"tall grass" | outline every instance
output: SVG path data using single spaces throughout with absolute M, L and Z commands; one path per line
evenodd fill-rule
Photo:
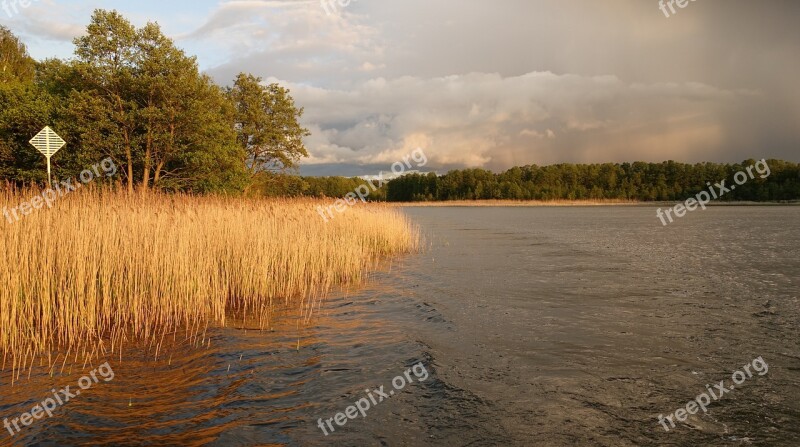
M 133 339 L 155 341 L 184 327 L 197 334 L 211 323 L 223 324 L 228 313 L 239 311 L 258 315 L 267 326 L 270 308 L 280 303 L 312 309 L 314 300 L 337 284 L 355 282 L 382 257 L 417 250 L 419 243 L 419 231 L 401 213 L 384 206 L 356 206 L 326 223 L 314 209 L 320 202 L 309 200 L 263 200 L 232 198 L 128 194 L 103 190 L 84 189 L 60 199 L 52 209 L 43 208 L 12 224 L 0 215 L 0 249 L 5 258 L 0 265 L 0 350 L 3 354 L 3 369 L 9 365 L 19 373 L 32 365 L 35 358 L 50 358 L 53 352 L 86 357 L 118 348 L 119 344 Z M 0 191 L 0 208 L 10 209 L 31 198 L 36 191 Z

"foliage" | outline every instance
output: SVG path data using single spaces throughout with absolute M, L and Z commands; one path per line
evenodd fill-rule
M 297 123 L 304 110 L 296 107 L 288 91 L 277 84 L 263 85 L 261 78 L 241 73 L 237 78 L 232 88 L 228 89 L 227 94 L 234 106 L 237 137 L 237 141 L 246 154 L 248 168 L 253 176 L 265 172 L 296 168 L 300 159 L 309 155 L 303 143 L 302 138 L 311 134 Z
M 29 82 L 33 80 L 35 69 L 35 64 L 32 58 L 28 54 L 26 46 L 4 26 L 0 26 L 0 85 L 15 82 Z
M 310 134 L 296 122 L 302 114 L 287 90 L 276 84 L 263 86 L 259 77 L 241 74 L 233 88 L 222 88 L 200 72 L 195 58 L 187 55 L 152 22 L 138 29 L 116 11 L 96 10 L 84 35 L 75 39 L 75 59 L 68 61 L 53 59 L 34 64 L 21 43 L 7 30 L 0 28 L 0 44 L 2 48 L 0 90 L 0 179 L 19 183 L 41 182 L 46 178 L 41 155 L 26 142 L 47 124 L 66 140 L 67 145 L 52 158 L 56 177 L 69 177 L 107 157 L 111 157 L 120 168 L 117 180 L 129 190 L 154 188 L 171 191 L 214 192 L 239 192 L 248 188 L 263 165 L 275 162 L 291 167 L 308 154 L 301 139 Z M 244 126 L 242 105 L 246 103 L 259 111 Z M 246 94 L 237 94 L 245 86 Z
M 708 183 L 714 184 L 725 179 L 730 186 L 734 174 L 756 164 L 756 160 L 746 160 L 738 164 L 719 164 L 711 163 L 687 164 L 671 161 L 656 163 L 591 164 L 587 165 L 563 164 L 540 167 L 535 165 L 513 168 L 500 174 L 480 169 L 455 170 L 443 176 L 414 174 L 395 179 L 388 184 L 387 196 L 389 201 L 438 201 L 504 199 L 509 200 L 569 200 L 614 199 L 648 201 L 666 201 L 683 200 L 709 188 Z M 767 160 L 772 174 L 763 180 L 758 176 L 721 198 L 725 201 L 779 201 L 800 199 L 800 165 L 779 160 Z
M 734 174 L 755 164 L 756 160 L 746 160 L 738 164 L 701 163 L 692 165 L 673 162 L 651 163 L 594 164 L 590 165 L 563 164 L 540 167 L 534 165 L 514 168 L 499 174 L 481 169 L 456 170 L 441 176 L 432 173 L 407 175 L 390 181 L 386 186 L 370 193 L 369 201 L 409 202 L 473 200 L 602 200 L 673 201 L 684 200 L 724 179 L 731 186 Z M 777 160 L 767 160 L 771 173 L 764 179 L 754 170 L 755 178 L 722 197 L 722 201 L 788 201 L 800 199 L 800 164 Z M 328 177 L 288 177 L 272 182 L 269 188 L 261 188 L 256 191 L 269 196 L 300 196 L 341 198 L 367 182 L 358 178 Z

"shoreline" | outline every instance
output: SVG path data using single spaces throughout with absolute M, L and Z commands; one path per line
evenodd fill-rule
M 611 206 L 640 207 L 655 207 L 672 206 L 682 202 L 659 201 L 648 202 L 642 201 L 612 200 L 564 200 L 546 201 L 526 200 L 522 201 L 508 200 L 479 200 L 473 201 L 462 200 L 458 201 L 424 202 L 406 202 L 386 203 L 390 206 L 402 208 L 420 207 L 607 207 Z M 776 202 L 772 201 L 768 202 L 736 201 L 732 202 L 710 202 L 707 207 L 724 206 L 800 206 L 800 201 Z

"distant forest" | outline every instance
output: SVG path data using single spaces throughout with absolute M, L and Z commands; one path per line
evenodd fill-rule
M 516 167 L 498 174 L 482 169 L 455 170 L 441 176 L 434 174 L 412 174 L 393 180 L 370 196 L 370 200 L 397 202 L 472 200 L 573 200 L 614 199 L 648 201 L 672 201 L 683 200 L 723 180 L 728 187 L 733 184 L 733 175 L 755 164 L 757 160 L 746 160 L 738 164 L 724 164 L 710 163 L 688 164 L 669 161 L 660 163 L 582 164 L 566 164 Z M 771 175 L 763 179 L 756 173 L 755 178 L 722 197 L 721 201 L 792 201 L 800 199 L 800 164 L 778 160 L 767 160 Z M 269 196 L 303 196 L 340 198 L 366 182 L 357 178 L 276 176 L 258 187 L 262 194 Z

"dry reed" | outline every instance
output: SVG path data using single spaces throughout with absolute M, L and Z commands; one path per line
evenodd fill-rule
M 3 369 L 9 362 L 17 377 L 38 358 L 54 362 L 53 353 L 89 357 L 117 349 L 127 340 L 153 341 L 186 327 L 194 335 L 203 332 L 208 324 L 224 324 L 226 315 L 236 311 L 249 312 L 268 324 L 270 309 L 277 304 L 313 308 L 313 301 L 338 284 L 357 282 L 382 257 L 416 250 L 419 245 L 419 230 L 397 211 L 385 206 L 356 206 L 326 224 L 314 208 L 322 203 L 309 200 L 264 200 L 233 198 L 127 194 L 105 190 L 81 190 L 59 200 L 52 209 L 40 209 L 14 223 L 0 222 L 0 248 L 6 257 L 0 269 L 0 348 L 3 354 Z M 31 190 L 16 191 L 0 190 L 0 207 L 14 208 L 37 193 Z

